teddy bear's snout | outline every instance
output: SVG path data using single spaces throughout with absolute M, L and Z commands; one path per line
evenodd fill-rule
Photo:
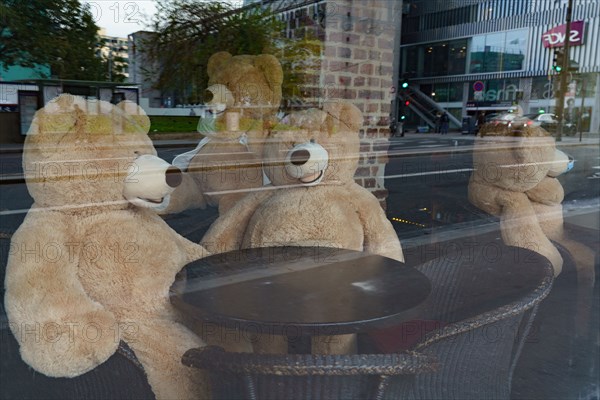
M 293 151 L 291 155 L 290 156 L 290 160 L 293 165 L 299 166 L 303 165 L 307 162 L 309 161 L 311 155 L 309 151 L 305 149 L 301 149 L 299 150 Z
M 295 145 L 287 154 L 285 161 L 285 169 L 288 176 L 292 178 L 297 179 L 303 184 L 316 184 L 320 182 L 323 177 L 324 172 L 328 165 L 328 152 L 319 144 L 312 142 Z
M 178 187 L 181 184 L 182 180 L 182 171 L 178 168 L 174 166 L 170 166 L 166 171 L 166 182 L 169 187 L 174 188 Z

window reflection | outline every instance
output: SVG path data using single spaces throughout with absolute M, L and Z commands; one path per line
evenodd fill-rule
M 525 57 L 527 30 L 515 30 L 517 31 L 502 32 L 485 35 L 477 36 L 472 39 L 470 57 L 470 73 L 497 72 L 519 70 L 523 69 L 523 63 Z
M 466 73 L 466 65 L 468 41 L 464 39 L 445 42 L 440 42 L 416 46 L 407 47 L 403 51 L 403 72 L 408 73 L 413 77 L 432 76 L 458 75 Z

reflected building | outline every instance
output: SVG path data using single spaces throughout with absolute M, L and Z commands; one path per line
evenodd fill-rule
M 567 8 L 567 0 L 467 0 L 459 2 L 449 2 L 441 0 L 405 0 L 403 9 L 400 60 L 401 77 L 410 80 L 409 93 L 399 93 L 400 98 L 411 98 L 410 107 L 400 107 L 398 112 L 406 115 L 408 127 L 424 125 L 435 126 L 435 113 L 446 110 L 455 117 L 455 126 L 466 116 L 503 112 L 513 109 L 518 103 L 526 113 L 555 112 L 558 75 L 552 70 L 554 50 L 564 45 L 564 24 Z M 600 3 L 583 0 L 573 0 L 572 22 L 582 21 L 571 25 L 571 37 L 570 60 L 579 68 L 568 75 L 568 91 L 565 95 L 565 118 L 582 117 L 584 131 L 598 132 L 600 128 L 600 57 L 597 40 L 600 35 Z

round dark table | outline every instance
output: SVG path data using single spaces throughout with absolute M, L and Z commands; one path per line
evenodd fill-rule
M 427 277 L 415 269 L 395 260 L 380 256 L 350 250 L 320 247 L 270 247 L 243 250 L 213 255 L 188 264 L 182 271 L 171 289 L 171 301 L 176 308 L 195 319 L 234 329 L 293 337 L 306 337 L 322 335 L 336 335 L 363 332 L 384 327 L 415 318 L 430 293 L 431 287 Z

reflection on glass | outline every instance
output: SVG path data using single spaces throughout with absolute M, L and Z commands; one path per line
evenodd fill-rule
M 523 69 L 524 55 L 526 48 L 527 29 L 521 30 L 502 32 L 473 37 L 471 45 L 471 54 L 470 73 L 493 72 L 519 70 Z

